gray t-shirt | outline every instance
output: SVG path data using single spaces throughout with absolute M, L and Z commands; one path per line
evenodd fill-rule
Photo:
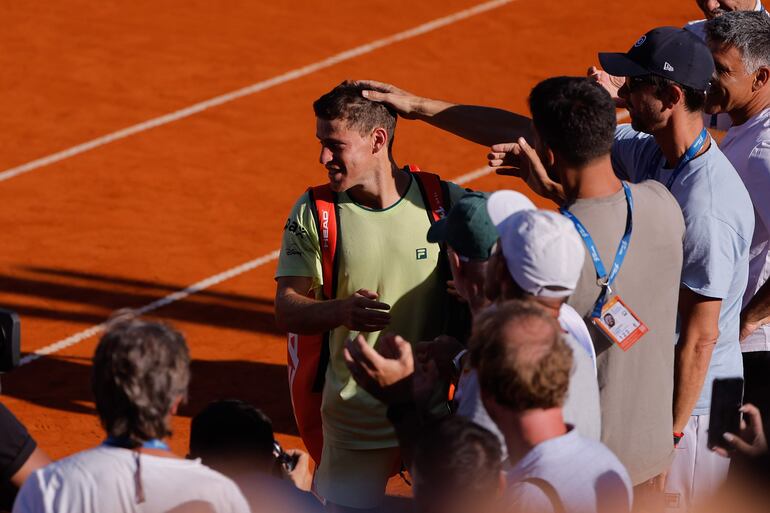
M 642 483 L 668 468 L 673 454 L 672 432 L 673 422 L 672 411 L 675 329 L 683 250 L 684 225 L 682 213 L 676 201 L 663 185 L 653 180 L 629 186 L 634 200 L 633 231 L 626 257 L 612 288 L 647 326 L 650 330 L 626 352 L 609 341 L 589 320 L 587 324 L 596 348 L 598 377 L 602 414 L 602 440 L 618 457 L 628 470 L 634 484 Z M 611 268 L 620 241 L 625 231 L 627 208 L 624 192 L 620 191 L 608 197 L 577 200 L 569 209 L 585 226 L 595 242 L 606 269 Z M 579 282 L 569 302 L 583 318 L 590 316 L 601 289 L 597 284 L 594 266 L 586 248 L 585 261 Z
M 743 295 L 748 282 L 750 245 L 754 229 L 754 212 L 750 196 L 736 170 L 716 145 L 712 143 L 707 151 L 688 163 L 672 184 L 671 192 L 681 207 L 686 228 L 681 282 L 683 286 L 704 297 L 722 299 L 718 324 L 719 334 L 700 396 L 692 414 L 700 415 L 709 414 L 713 379 L 717 378 L 742 377 L 743 371 L 739 337 L 740 313 Z M 657 181 L 666 183 L 674 170 L 665 168 L 665 158 L 653 137 L 633 130 L 630 125 L 622 125 L 617 128 L 612 151 L 612 161 L 615 172 L 637 183 L 648 178 L 649 173 Z
M 565 422 L 574 426 L 581 435 L 590 439 L 599 440 L 601 432 L 600 405 L 597 381 L 592 359 L 585 350 L 570 333 L 564 332 L 564 339 L 573 351 L 573 367 L 567 396 L 563 409 Z M 458 404 L 457 413 L 494 433 L 498 438 L 505 454 L 505 441 L 502 434 L 484 407 L 481 398 L 477 374 L 475 370 L 466 369 L 461 377 L 458 389 Z
M 549 513 L 561 510 L 571 513 L 595 513 L 600 512 L 625 513 L 630 511 L 633 503 L 633 489 L 628 473 L 616 456 L 602 443 L 582 437 L 574 429 L 564 435 L 541 442 L 532 449 L 507 472 L 508 498 L 513 511 L 528 513 Z

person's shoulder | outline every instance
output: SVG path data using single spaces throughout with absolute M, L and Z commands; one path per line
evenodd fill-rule
M 630 123 L 625 123 L 621 124 L 618 124 L 615 131 L 615 141 L 626 141 L 630 140 L 647 141 L 654 141 L 651 135 L 646 133 L 635 130 Z
M 635 184 L 630 184 L 631 189 L 634 199 L 634 204 L 636 209 L 661 213 L 666 217 L 672 219 L 672 223 L 678 220 L 684 230 L 684 222 L 681 208 L 678 201 L 664 185 L 657 180 L 649 179 Z
M 702 205 L 705 211 L 717 219 L 726 223 L 740 232 L 743 226 L 750 220 L 753 228 L 754 213 L 751 199 L 744 183 L 734 167 L 720 149 L 715 145 L 709 152 L 709 158 L 701 172 L 694 173 L 695 178 L 690 197 L 708 199 L 708 205 Z M 699 173 L 702 179 L 697 180 Z

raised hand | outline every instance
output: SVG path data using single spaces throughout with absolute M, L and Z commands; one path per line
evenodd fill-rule
M 505 143 L 493 145 L 488 156 L 490 167 L 498 167 L 497 174 L 522 178 L 532 191 L 541 196 L 552 200 L 560 204 L 564 201 L 565 197 L 562 186 L 550 178 L 536 151 L 530 145 L 523 137 L 514 143 Z
M 375 88 L 373 89 L 364 89 L 361 94 L 366 98 L 373 101 L 384 103 L 388 105 L 397 111 L 399 115 L 407 119 L 414 119 L 420 114 L 420 107 L 424 99 L 413 94 L 386 83 L 370 80 L 363 80 L 353 82 L 357 85 Z
M 604 71 L 592 65 L 587 72 L 587 76 L 602 86 L 610 95 L 614 101 L 617 108 L 626 108 L 626 101 L 619 97 L 619 90 L 625 83 L 625 78 L 611 75 Z
M 414 372 L 414 362 L 411 344 L 399 336 L 387 334 L 380 338 L 377 350 L 369 346 L 365 338 L 361 335 L 346 342 L 343 355 L 346 364 L 357 384 L 372 395 L 387 404 L 407 401 L 411 399 L 411 379 Z

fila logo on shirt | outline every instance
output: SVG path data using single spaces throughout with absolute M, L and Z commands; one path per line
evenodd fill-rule
M 429 257 L 428 256 L 427 248 L 420 248 L 416 249 L 416 260 L 425 260 Z
M 671 63 L 665 62 L 663 68 L 666 71 L 674 72 L 674 67 L 670 64 Z

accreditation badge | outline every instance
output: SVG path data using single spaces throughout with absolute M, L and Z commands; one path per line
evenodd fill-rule
M 623 351 L 627 351 L 631 347 L 650 330 L 645 324 L 622 300 L 617 294 L 612 298 L 603 306 L 600 317 L 593 317 L 593 322 L 611 341 L 619 346 Z

